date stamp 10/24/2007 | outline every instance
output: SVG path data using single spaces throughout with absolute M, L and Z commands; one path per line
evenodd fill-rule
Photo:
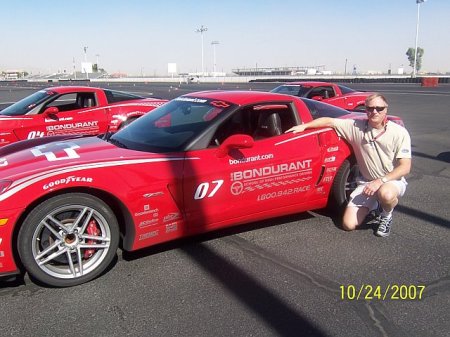
M 364 284 L 358 286 L 350 284 L 348 285 L 340 285 L 340 294 L 341 300 L 422 300 L 424 296 L 425 285 L 388 284 L 387 286 Z

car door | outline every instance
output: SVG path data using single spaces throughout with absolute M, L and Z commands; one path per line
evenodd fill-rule
M 221 144 L 206 149 L 188 152 L 186 157 L 194 160 L 187 160 L 183 175 L 184 201 L 186 215 L 190 227 L 202 231 L 225 226 L 235 223 L 261 219 L 267 216 L 275 216 L 302 210 L 302 205 L 306 205 L 314 193 L 314 182 L 318 179 L 320 172 L 320 154 L 317 136 L 295 137 L 284 132 L 296 123 L 294 113 L 289 104 L 280 105 L 275 110 L 273 105 L 267 104 L 248 108 L 242 109 L 218 128 L 211 142 Z M 265 122 L 261 115 L 273 116 L 271 111 L 284 116 L 279 127 L 273 125 L 275 118 L 269 117 L 273 121 Z M 250 122 L 238 114 L 252 114 Z M 273 129 L 278 129 L 272 134 Z
M 325 101 L 324 102 L 340 107 L 344 109 L 351 109 L 352 107 L 352 102 L 350 98 L 350 101 L 348 97 L 349 96 L 336 94 L 340 92 L 335 87 L 331 86 L 324 86 L 323 89 L 327 91 L 326 95 L 328 98 L 323 100 Z
M 104 108 L 98 106 L 97 99 L 94 92 L 72 92 L 63 94 L 45 105 L 40 109 L 38 114 L 30 115 L 26 115 L 30 118 L 23 121 L 23 125 L 21 129 L 16 131 L 17 136 L 20 140 L 48 136 L 70 134 L 95 135 L 106 131 L 107 125 L 107 115 Z

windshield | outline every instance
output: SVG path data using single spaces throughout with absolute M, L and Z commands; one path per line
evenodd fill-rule
M 122 130 L 111 136 L 110 141 L 119 146 L 134 150 L 161 153 L 162 152 L 182 151 L 185 147 L 188 144 L 198 136 L 227 111 L 233 108 L 232 104 L 222 101 L 213 101 L 199 98 L 183 96 L 173 100 L 148 114 L 138 119 Z
M 23 99 L 0 111 L 0 114 L 3 115 L 13 116 L 24 115 L 26 114 L 38 105 L 52 96 L 56 94 L 50 91 L 41 90 L 31 95 L 26 97 Z
M 270 91 L 274 93 L 285 94 L 295 96 L 304 97 L 308 93 L 311 88 L 312 87 L 307 87 L 300 85 L 281 85 L 281 86 L 274 88 L 274 89 Z

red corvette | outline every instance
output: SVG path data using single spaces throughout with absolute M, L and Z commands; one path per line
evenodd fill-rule
M 305 82 L 293 82 L 284 84 L 273 89 L 271 92 L 292 95 L 300 97 L 304 97 L 325 102 L 332 105 L 340 107 L 347 110 L 363 112 L 365 108 L 365 98 L 372 94 L 371 92 L 366 92 L 356 91 L 347 87 L 333 83 L 313 81 L 309 81 Z
M 114 132 L 131 122 L 135 119 L 163 104 L 166 100 L 147 98 L 127 93 L 105 89 L 89 87 L 62 86 L 43 89 L 0 111 L 0 147 L 21 140 L 64 134 L 81 134 L 96 135 L 109 131 Z
M 112 135 L 93 137 L 68 137 L 60 136 L 28 140 L 3 147 L 0 153 L 0 275 L 16 273 L 23 267 L 33 279 L 45 284 L 61 287 L 77 285 L 97 277 L 111 264 L 119 245 L 125 250 L 132 251 L 178 238 L 263 219 L 331 206 L 339 208 L 344 205 L 355 173 L 350 149 L 331 128 L 312 130 L 297 134 L 284 132 L 291 127 L 319 116 L 348 117 L 355 116 L 344 110 L 319 102 L 287 95 L 258 92 L 210 92 L 191 93 L 175 99 L 134 122 L 128 127 Z M 363 113 L 354 118 L 363 118 Z

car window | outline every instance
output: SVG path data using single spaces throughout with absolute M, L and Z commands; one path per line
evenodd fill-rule
M 346 115 L 350 114 L 350 112 L 341 108 L 328 104 L 308 99 L 302 99 L 308 108 L 314 120 L 315 119 L 321 117 L 328 117 L 337 118 Z
M 83 109 L 97 106 L 97 102 L 96 95 L 91 92 L 79 92 L 77 93 L 69 93 L 61 95 L 51 102 L 43 107 L 40 112 L 42 112 L 46 109 L 50 107 L 57 107 L 59 112 L 63 112 L 75 110 L 79 109 Z
M 68 94 L 63 94 L 47 105 L 42 110 L 46 108 L 53 107 L 57 107 L 59 112 L 78 109 L 81 108 L 77 106 L 77 94 L 75 93 L 70 93 Z
M 141 99 L 143 99 L 143 97 L 129 93 L 111 90 L 104 90 L 107 100 L 109 104 L 132 100 Z
M 319 98 L 324 99 L 328 98 L 328 94 L 326 90 L 322 87 L 314 87 L 306 96 L 306 97 L 311 99 L 317 97 L 321 97 Z
M 297 123 L 294 112 L 290 103 L 269 103 L 244 107 L 235 112 L 226 120 L 222 124 L 217 130 L 212 138 L 210 146 L 219 145 L 227 138 L 236 134 L 244 134 L 252 136 L 256 140 L 264 139 L 280 135 L 282 134 Z
M 332 86 L 327 86 L 323 87 L 324 89 L 325 95 L 327 98 L 331 98 L 335 96 L 335 92 Z

